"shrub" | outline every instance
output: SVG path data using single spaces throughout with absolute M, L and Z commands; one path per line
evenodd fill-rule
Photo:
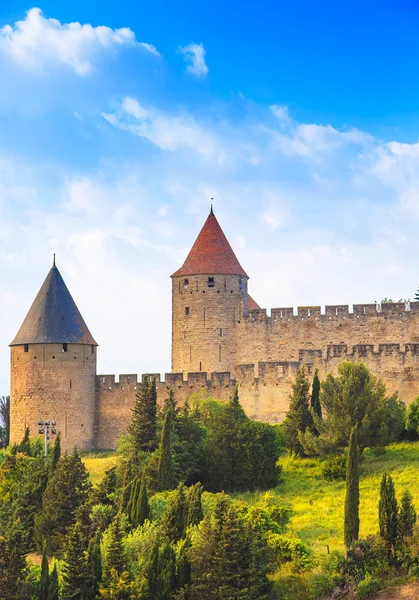
M 341 455 L 332 456 L 323 462 L 322 469 L 322 477 L 328 481 L 343 481 L 346 479 L 347 459 L 346 455 L 343 454 Z
M 365 576 L 358 584 L 356 588 L 355 596 L 357 600 L 368 598 L 373 594 L 377 593 L 380 589 L 381 585 L 380 584 L 380 580 L 367 572 Z
M 311 570 L 313 566 L 313 558 L 311 552 L 303 542 L 298 538 L 287 535 L 268 533 L 267 538 L 268 545 L 272 550 L 276 559 L 280 565 L 287 562 L 293 562 L 292 569 L 294 573 L 299 573 Z

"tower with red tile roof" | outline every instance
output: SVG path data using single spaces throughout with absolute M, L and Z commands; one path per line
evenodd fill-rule
M 11 420 L 10 443 L 18 443 L 22 440 L 26 427 L 30 429 L 31 438 L 38 436 L 38 421 L 56 421 L 56 429 L 60 432 L 62 448 L 71 450 L 76 446 L 81 450 L 90 450 L 94 445 L 96 414 L 95 386 L 96 382 L 96 343 L 81 315 L 54 261 L 51 268 L 11 346 Z
M 172 372 L 208 372 L 233 371 L 237 361 L 237 326 L 248 311 L 249 298 L 247 288 L 248 276 L 240 264 L 211 208 L 211 211 L 184 263 L 172 276 Z

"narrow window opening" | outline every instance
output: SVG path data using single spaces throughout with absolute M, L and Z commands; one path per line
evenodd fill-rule
M 184 289 L 187 289 L 189 285 L 189 282 L 187 278 L 185 278 L 184 281 Z
M 192 362 L 192 346 L 190 346 L 190 362 Z
M 200 360 L 199 366 L 199 370 L 201 373 L 202 369 L 202 363 Z
M 29 350 L 29 346 L 28 344 L 24 344 L 24 352 L 28 352 Z
M 63 343 L 62 346 L 62 352 L 67 352 L 68 348 L 68 344 L 67 343 Z
M 197 286 L 199 286 L 198 281 L 197 279 L 196 284 L 196 291 L 199 291 L 199 287 Z
M 243 288 L 243 283 L 241 278 L 239 278 L 239 289 L 242 290 Z
M 93 355 L 94 351 L 94 345 L 91 345 L 91 352 Z
M 215 283 L 214 277 L 208 277 L 208 287 L 210 288 L 214 287 Z
M 219 362 L 221 362 L 221 344 L 219 344 Z
M 203 315 L 204 327 L 206 324 L 206 309 L 204 309 L 203 311 Z
M 70 378 L 69 387 L 71 390 L 72 388 L 72 381 Z
M 220 328 L 219 333 L 220 337 L 224 336 L 223 335 L 223 330 L 224 329 Z
M 185 307 L 185 316 L 188 316 L 190 313 L 190 309 L 189 307 Z
M 224 291 L 226 291 L 227 286 L 227 282 L 225 278 L 224 280 Z

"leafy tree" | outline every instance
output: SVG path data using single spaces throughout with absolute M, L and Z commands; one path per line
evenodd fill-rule
M 419 395 L 408 405 L 406 412 L 405 428 L 408 433 L 410 438 L 414 440 L 418 439 L 419 435 Z
M 398 506 L 395 493 L 394 483 L 390 475 L 384 474 L 381 481 L 380 488 L 379 513 L 379 529 L 381 537 L 389 544 L 394 547 L 398 531 Z
M 318 370 L 316 367 L 313 379 L 312 387 L 311 400 L 310 405 L 311 403 L 311 409 L 321 420 L 322 416 L 322 412 L 320 400 L 320 380 L 318 374 Z
M 101 587 L 99 592 L 101 600 L 137 600 L 139 597 L 136 591 L 137 587 L 134 581 L 132 581 L 129 572 L 125 571 L 119 574 L 112 568 L 109 575 L 109 581 L 105 587 Z M 141 600 L 143 600 L 143 596 L 141 594 Z
M 100 504 L 109 505 L 113 504 L 113 500 L 111 496 L 114 494 L 117 488 L 117 469 L 115 465 L 106 470 L 103 479 L 93 491 L 92 496 L 92 504 Z
M 1 446 L 6 448 L 9 444 L 10 438 L 10 396 L 2 396 L 0 399 L 0 421 L 2 424 L 3 430 L 1 440 Z
M 44 544 L 41 567 L 41 571 L 39 591 L 39 600 L 48 600 L 49 578 L 48 556 L 47 555 L 46 544 Z
M 19 520 L 8 523 L 4 537 L 0 537 L 0 578 L 1 586 L 0 591 L 2 600 L 19 600 L 27 598 L 25 580 L 27 572 L 25 553 L 25 534 Z
M 35 519 L 36 534 L 40 544 L 40 540 L 46 539 L 49 548 L 52 553 L 60 555 L 65 547 L 65 537 L 69 529 L 75 523 L 77 510 L 87 499 L 91 486 L 88 473 L 76 450 L 71 455 L 65 454 L 59 461 L 48 481 L 42 500 L 42 509 Z
M 185 492 L 185 486 L 180 483 L 175 491 L 169 499 L 168 505 L 162 521 L 162 527 L 165 534 L 171 542 L 176 542 L 183 538 L 185 534 L 188 508 Z
M 161 436 L 159 451 L 158 476 L 158 486 L 160 491 L 163 491 L 171 489 L 173 482 L 172 457 L 171 454 L 171 442 L 173 413 L 173 409 L 169 406 L 165 414 Z
M 101 533 L 98 531 L 93 538 L 89 541 L 87 558 L 91 584 L 91 597 L 96 599 L 102 579 L 102 565 L 100 541 L 101 541 Z
M 298 371 L 295 383 L 292 386 L 292 394 L 290 397 L 290 402 L 289 409 L 283 424 L 284 433 L 288 448 L 297 455 L 304 456 L 304 449 L 299 439 L 299 434 L 304 434 L 307 429 L 313 429 L 313 421 L 309 407 L 309 382 L 304 367 Z
M 155 543 L 151 550 L 145 573 L 145 587 L 141 596 L 141 600 L 172 600 L 174 592 L 176 588 L 176 563 L 175 554 L 172 547 L 166 538 L 160 542 Z
M 86 552 L 86 547 L 85 538 L 80 523 L 76 523 L 71 529 L 67 539 L 67 545 L 63 568 L 63 583 L 61 596 L 62 600 L 91 600 L 91 580 Z
M 413 529 L 416 522 L 417 517 L 413 502 L 413 497 L 409 490 L 405 489 L 403 493 L 400 505 L 400 509 L 398 521 L 398 534 L 402 537 L 411 537 L 413 534 Z
M 30 434 L 30 430 L 28 426 L 25 430 L 24 436 L 21 442 L 20 443 L 13 446 L 12 451 L 15 454 L 19 452 L 31 456 Z
M 396 439 L 403 429 L 404 423 L 405 404 L 397 399 L 397 394 L 390 397 L 386 397 L 386 390 L 383 381 L 372 375 L 363 363 L 354 363 L 346 361 L 339 364 L 337 378 L 329 374 L 322 383 L 321 402 L 326 414 L 323 420 L 319 423 L 320 429 L 320 437 L 319 442 L 328 441 L 334 449 L 347 447 L 352 428 L 359 423 L 358 438 L 360 450 L 368 446 L 372 447 L 383 446 Z
M 153 377 L 151 383 L 148 376 L 144 375 L 142 380 L 137 389 L 135 406 L 134 406 L 131 423 L 128 428 L 128 433 L 132 436 L 134 445 L 136 452 L 151 452 L 156 448 L 157 426 L 157 395 L 156 378 Z
M 49 583 L 47 600 L 59 600 L 59 586 L 57 568 L 55 563 L 53 569 L 49 578 Z
M 54 470 L 61 456 L 61 439 L 60 432 L 58 432 L 56 436 L 52 453 L 51 460 L 51 470 Z
M 192 573 L 189 589 L 191 600 L 264 600 L 269 597 L 271 590 L 271 585 L 268 579 L 268 574 L 271 568 L 269 551 L 265 540 L 247 523 L 239 515 L 234 507 L 230 505 L 226 498 L 222 496 L 218 501 L 212 514 L 207 515 L 199 527 L 190 552 Z
M 188 509 L 186 523 L 187 527 L 195 525 L 199 525 L 203 518 L 202 497 L 202 491 L 203 489 L 201 484 L 197 483 L 190 489 L 188 501 Z
M 345 507 L 344 530 L 344 543 L 347 548 L 351 546 L 358 539 L 359 531 L 359 452 L 357 430 L 357 425 L 355 425 L 351 432 L 349 444 L 346 479 L 346 492 Z

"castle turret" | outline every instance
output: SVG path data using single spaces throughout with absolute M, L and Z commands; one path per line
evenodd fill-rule
M 217 371 L 233 371 L 236 364 L 236 326 L 248 311 L 247 273 L 241 267 L 211 208 L 210 213 L 190 252 L 181 268 L 172 275 L 172 372 Z
M 95 406 L 96 344 L 57 268 L 55 262 L 48 274 L 11 346 L 11 426 L 10 437 L 11 443 L 21 442 L 26 427 L 29 427 L 32 437 L 38 433 L 38 420 L 56 420 L 57 430 L 61 432 L 62 445 L 64 449 L 76 447 L 83 450 L 94 448 Z

